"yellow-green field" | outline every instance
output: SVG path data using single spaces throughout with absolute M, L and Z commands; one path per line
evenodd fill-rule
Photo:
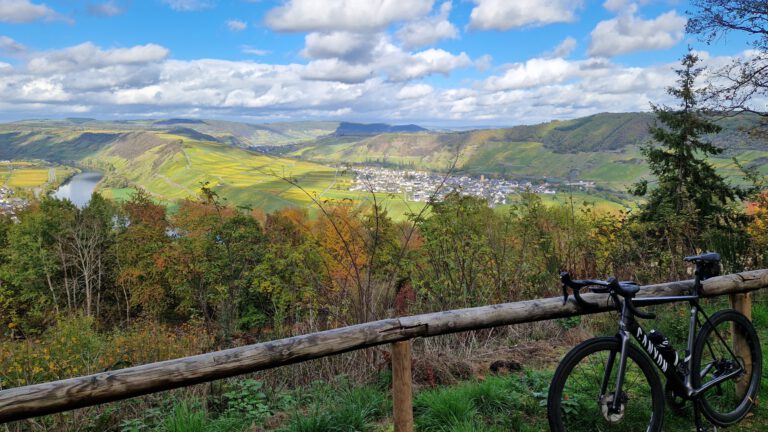
M 53 167 L 43 166 L 31 162 L 21 161 L 17 162 L 15 161 L 11 163 L 4 163 L 0 164 L 0 185 L 4 185 L 16 189 L 32 189 L 48 187 L 55 187 L 68 177 L 75 171 L 73 168 L 60 166 Z
M 320 201 L 349 199 L 359 202 L 371 201 L 370 194 L 348 191 L 352 178 L 346 173 L 331 167 L 310 162 L 268 156 L 223 144 L 190 140 L 179 136 L 164 134 L 157 136 L 168 142 L 149 149 L 131 158 L 120 156 L 108 149 L 95 156 L 91 162 L 108 163 L 114 167 L 117 175 L 147 190 L 158 200 L 168 203 L 198 196 L 202 184 L 207 184 L 229 203 L 234 205 L 261 209 L 268 212 L 287 206 L 297 206 L 312 209 L 316 206 L 312 199 Z M 395 219 L 404 218 L 407 213 L 420 211 L 424 203 L 405 202 L 402 197 L 381 194 L 376 197 Z M 130 188 L 105 188 L 102 192 L 107 197 L 118 200 L 128 199 L 134 190 Z
M 13 188 L 30 188 L 39 187 L 48 182 L 49 176 L 49 170 L 46 168 L 26 168 L 24 169 L 14 169 L 9 173 L 9 177 L 7 181 L 7 185 Z

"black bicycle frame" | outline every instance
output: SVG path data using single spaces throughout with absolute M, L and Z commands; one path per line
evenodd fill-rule
M 621 316 L 617 337 L 620 341 L 621 351 L 619 359 L 615 392 L 610 409 L 614 413 L 620 413 L 621 395 L 626 367 L 626 361 L 631 334 L 649 356 L 653 362 L 666 377 L 676 394 L 687 399 L 694 399 L 710 388 L 743 372 L 742 367 L 718 377 L 698 388 L 693 388 L 692 375 L 701 371 L 693 371 L 693 360 L 692 356 L 695 339 L 699 312 L 709 323 L 709 318 L 701 309 L 698 302 L 699 298 L 698 291 L 699 284 L 697 279 L 694 289 L 694 293 L 690 295 L 649 298 L 626 299 L 622 302 L 618 302 L 618 296 L 614 295 L 614 301 L 621 304 Z M 691 305 L 691 314 L 687 344 L 684 358 L 679 361 L 684 362 L 686 366 L 681 368 L 669 362 L 649 339 L 646 333 L 638 323 L 630 309 L 629 302 L 637 306 L 645 306 L 686 301 Z M 602 382 L 600 396 L 601 400 L 607 394 L 609 382 L 615 361 L 616 353 L 610 352 Z M 735 357 L 730 347 L 724 343 L 731 355 Z M 688 372 L 682 374 L 681 369 Z M 715 328 L 716 333 L 722 339 Z

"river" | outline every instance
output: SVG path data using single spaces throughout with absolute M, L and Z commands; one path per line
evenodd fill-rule
M 59 199 L 68 199 L 74 203 L 78 208 L 82 208 L 87 205 L 96 186 L 103 176 L 100 172 L 82 172 L 74 176 L 63 184 L 53 193 L 52 197 Z

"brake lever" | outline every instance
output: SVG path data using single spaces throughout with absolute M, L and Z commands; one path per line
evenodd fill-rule
M 575 299 L 576 298 L 577 302 L 581 307 L 585 309 L 594 308 L 598 308 L 599 304 L 593 302 L 589 302 L 583 299 L 580 294 L 578 290 L 573 290 L 574 294 Z
M 568 299 L 568 294 L 567 287 L 564 283 L 562 286 L 563 300 L 563 305 L 565 305 L 566 304 Z

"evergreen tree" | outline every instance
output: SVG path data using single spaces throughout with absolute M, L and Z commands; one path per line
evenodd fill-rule
M 706 159 L 710 156 L 721 154 L 723 150 L 705 140 L 704 135 L 718 133 L 721 128 L 706 117 L 697 102 L 699 93 L 695 88 L 695 81 L 704 68 L 696 67 L 700 59 L 690 51 L 682 59 L 682 68 L 676 71 L 678 76 L 677 87 L 668 87 L 668 93 L 679 100 L 679 106 L 674 108 L 651 104 L 658 121 L 649 129 L 655 142 L 644 147 L 642 151 L 648 162 L 651 172 L 658 181 L 657 187 L 649 190 L 647 179 L 635 184 L 631 191 L 638 196 L 647 196 L 647 202 L 642 206 L 639 216 L 640 221 L 654 223 L 664 231 L 682 226 L 692 234 L 687 238 L 694 243 L 706 229 L 730 225 L 738 215 L 730 204 L 744 196 L 744 192 L 726 182 Z

